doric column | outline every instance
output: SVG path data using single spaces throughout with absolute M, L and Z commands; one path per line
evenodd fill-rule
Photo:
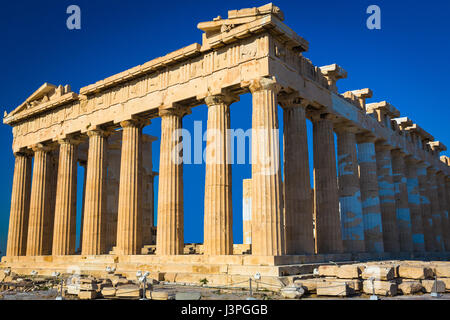
M 382 216 L 383 236 L 384 250 L 387 252 L 400 252 L 400 247 L 399 238 L 397 225 L 395 201 L 395 192 L 392 174 L 391 147 L 388 145 L 380 143 L 376 143 L 375 147 L 376 151 L 377 170 L 380 204 Z
M 242 209 L 243 213 L 243 244 L 251 244 L 252 242 L 251 221 L 252 221 L 251 217 L 252 211 L 251 213 L 252 201 L 252 179 L 243 179 L 243 205 Z
M 284 145 L 283 149 L 284 153 L 284 195 L 285 199 L 284 203 L 286 232 L 286 248 L 287 254 L 314 254 L 313 221 L 312 203 L 308 152 L 307 131 L 305 113 L 306 101 L 303 102 L 298 98 L 289 97 L 281 100 L 280 103 L 283 108 L 284 132 Z
M 85 203 L 86 187 L 87 167 L 87 161 L 82 160 L 84 161 L 79 161 L 80 166 L 82 166 L 84 171 L 83 178 L 83 184 L 82 199 L 81 216 L 80 233 L 79 246 L 79 250 L 81 253 L 82 249 L 84 222 L 84 213 Z
M 411 230 L 412 234 L 413 248 L 415 252 L 425 252 L 425 242 L 422 215 L 418 175 L 417 176 L 418 170 L 417 161 L 411 157 L 407 157 L 405 162 L 406 166 L 407 189 L 408 195 L 408 205 L 410 213 L 411 221 Z
M 382 223 L 380 203 L 378 190 L 377 171 L 375 148 L 374 142 L 375 138 L 365 135 L 357 135 L 358 147 L 358 159 L 360 170 L 360 183 L 362 207 L 363 212 L 364 228 L 365 246 L 367 252 L 384 252 Z
M 448 212 L 447 208 L 448 206 L 446 196 L 445 179 L 445 175 L 440 171 L 437 175 L 438 195 L 441 215 L 442 225 L 443 240 L 446 251 L 450 251 L 450 236 L 449 225 Z
M 44 254 L 48 255 L 52 255 L 53 237 L 54 233 L 55 213 L 56 204 L 57 184 L 58 177 L 59 157 L 59 148 L 50 153 L 49 170 L 48 168 L 50 182 L 49 183 L 50 192 L 48 194 L 49 200 L 49 209 L 44 224 Z
M 59 163 L 57 179 L 57 184 L 55 212 L 52 255 L 70 255 L 75 253 L 76 245 L 76 202 L 77 194 L 76 190 L 77 180 L 77 141 L 67 138 L 59 141 L 60 146 L 59 157 Z
M 160 110 L 161 122 L 160 164 L 159 173 L 158 206 L 157 221 L 157 246 L 156 253 L 159 255 L 175 255 L 182 254 L 184 249 L 184 228 L 183 205 L 183 177 L 182 144 L 181 135 L 179 131 L 182 127 L 182 118 L 185 111 L 177 107 L 174 107 Z
M 33 175 L 30 200 L 30 211 L 27 243 L 26 256 L 38 256 L 50 253 L 45 252 L 45 232 L 49 232 L 43 228 L 50 212 L 50 196 L 49 196 L 51 184 L 49 171 L 50 163 L 50 148 L 42 145 L 37 145 L 33 147 L 34 155 Z
M 450 176 L 446 176 L 445 181 L 445 189 L 446 195 L 445 193 L 447 205 L 447 211 L 449 215 L 450 213 Z M 450 236 L 450 217 L 448 217 L 448 220 L 447 231 L 449 234 Z
M 342 230 L 343 242 L 345 252 L 365 252 L 365 248 L 364 227 L 359 176 L 357 157 L 356 138 L 354 129 L 346 125 L 336 127 L 337 139 L 338 171 L 339 176 L 338 180 Z
M 117 238 L 116 249 L 117 253 L 124 255 L 134 255 L 140 253 L 142 246 L 142 155 L 142 128 L 147 123 L 137 120 L 128 120 L 120 123 L 123 128 L 120 175 L 117 230 Z
M 284 255 L 286 251 L 283 206 L 282 184 L 281 177 L 278 120 L 277 97 L 280 87 L 274 80 L 267 78 L 261 78 L 251 83 L 250 88 L 253 103 L 252 116 L 252 228 L 252 255 L 275 256 Z
M 107 146 L 107 137 L 108 133 L 99 129 L 88 131 L 89 143 L 87 171 L 84 215 L 83 228 L 83 232 L 82 255 L 97 255 L 105 253 L 106 209 L 106 180 L 107 168 L 106 164 Z
M 395 200 L 396 216 L 401 252 L 412 252 L 413 250 L 412 230 L 411 217 L 408 200 L 408 193 L 404 153 L 397 149 L 392 151 L 391 155 L 392 157 L 392 173 L 395 190 Z
M 424 163 L 420 163 L 418 166 L 417 175 L 419 184 L 420 200 L 422 215 L 423 230 L 425 243 L 425 249 L 429 252 L 437 250 L 435 240 L 432 215 L 431 212 L 431 206 L 429 190 L 428 184 L 427 169 L 428 165 Z
M 438 187 L 436 177 L 436 170 L 430 167 L 427 170 L 429 192 L 430 198 L 432 219 L 433 221 L 433 227 L 435 239 L 436 249 L 438 251 L 444 251 L 445 249 L 443 239 L 443 235 L 441 214 L 440 210 L 438 192 Z
M 313 117 L 313 139 L 314 161 L 314 179 L 315 199 L 316 221 L 316 233 L 317 249 L 318 253 L 339 253 L 343 252 L 343 244 L 341 230 L 341 225 L 339 207 L 339 201 L 337 177 L 333 123 L 328 114 L 323 114 Z
M 218 95 L 206 97 L 205 102 L 208 107 L 206 160 L 204 217 L 204 255 L 228 255 L 233 254 L 232 211 L 232 193 L 230 135 L 229 131 L 230 127 L 230 114 L 229 105 L 235 100 L 232 96 Z
M 8 234 L 7 249 L 6 256 L 22 256 L 26 254 L 27 239 L 29 215 L 31 184 L 31 163 L 32 163 L 30 155 L 23 153 L 14 153 L 15 161 L 13 183 L 12 188 L 11 205 L 9 225 Z

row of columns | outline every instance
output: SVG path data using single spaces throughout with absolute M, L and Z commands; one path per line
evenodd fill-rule
M 251 234 L 253 255 L 311 254 L 315 252 L 313 230 L 313 202 L 315 207 L 316 243 L 318 253 L 428 251 L 449 250 L 448 209 L 448 182 L 442 174 L 376 140 L 373 136 L 360 134 L 353 128 L 347 125 L 338 126 L 331 115 L 319 112 L 312 114 L 314 148 L 314 199 L 311 199 L 306 126 L 306 109 L 308 101 L 284 95 L 280 100 L 284 115 L 284 185 L 282 181 L 278 127 L 278 95 L 281 87 L 271 78 L 262 78 L 252 82 L 250 86 L 253 101 L 252 124 L 252 175 Z M 34 147 L 33 179 L 31 183 L 31 157 L 26 154 L 16 154 L 7 255 L 66 255 L 75 253 L 75 226 L 77 147 L 80 141 L 68 138 L 59 141 L 59 156 L 56 182 L 51 179 L 53 164 L 50 148 L 42 145 Z M 237 99 L 228 94 L 220 94 L 205 98 L 208 109 L 208 126 L 207 149 L 215 151 L 206 154 L 204 238 L 205 255 L 228 255 L 233 253 L 230 148 L 230 104 Z M 177 105 L 160 109 L 161 127 L 157 237 L 157 255 L 175 255 L 183 253 L 184 237 L 182 139 L 174 139 L 174 133 L 182 128 L 182 118 L 189 110 Z M 142 127 L 149 123 L 138 119 L 120 122 L 123 132 L 121 150 L 116 252 L 125 255 L 138 254 L 143 244 L 142 145 Z M 99 128 L 88 131 L 89 145 L 86 174 L 82 229 L 82 255 L 103 255 L 111 242 L 105 234 L 112 232 L 107 223 L 107 139 L 110 132 Z M 56 183 L 56 201 L 52 203 L 51 183 Z M 53 229 L 53 246 L 44 234 Z M 334 131 L 337 135 L 337 160 L 335 152 Z

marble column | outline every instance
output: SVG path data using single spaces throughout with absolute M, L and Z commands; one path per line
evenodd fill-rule
M 282 183 L 281 177 L 277 96 L 280 87 L 273 79 L 261 78 L 252 82 L 250 88 L 253 103 L 252 116 L 252 219 L 252 255 L 279 256 L 286 254 L 283 205 Z
M 205 102 L 208 107 L 206 160 L 204 213 L 204 255 L 228 255 L 233 254 L 232 209 L 232 193 L 230 135 L 229 131 L 230 127 L 230 114 L 229 105 L 234 101 L 232 96 L 218 95 L 206 97 Z
M 392 158 L 392 173 L 395 191 L 395 202 L 397 226 L 398 230 L 400 245 L 400 252 L 412 252 L 414 248 L 413 247 L 411 213 L 409 208 L 408 193 L 407 180 L 406 175 L 405 154 L 398 149 L 396 150 L 392 150 L 391 154 Z
M 380 203 L 382 218 L 383 240 L 385 252 L 400 252 L 400 244 L 398 230 L 397 226 L 395 192 L 392 174 L 391 146 L 380 143 L 376 143 L 375 148 L 376 152 L 377 170 Z
M 437 250 L 435 240 L 432 215 L 431 212 L 431 206 L 428 183 L 427 170 L 428 165 L 424 163 L 419 163 L 417 173 L 418 181 L 419 183 L 420 201 L 422 216 L 423 229 L 425 245 L 425 249 L 429 252 Z
M 120 179 L 121 155 L 121 145 L 120 147 L 121 137 L 118 145 L 110 142 L 112 137 L 110 137 L 108 143 L 108 158 L 107 181 L 107 225 L 106 229 L 107 231 L 106 251 L 112 250 L 113 247 L 116 246 L 117 236 L 118 212 L 119 191 Z M 119 132 L 120 136 L 123 132 Z
M 440 210 L 438 192 L 438 188 L 436 176 L 436 170 L 432 168 L 428 168 L 427 170 L 429 193 L 430 197 L 431 209 L 431 214 L 433 222 L 433 229 L 435 238 L 436 251 L 445 251 L 443 239 L 443 235 L 441 214 Z
M 319 254 L 328 253 L 343 253 L 343 246 L 339 206 L 339 200 L 337 176 L 333 124 L 329 114 L 322 114 L 313 117 L 314 182 L 315 196 L 316 224 L 316 232 L 317 250 Z
M 54 233 L 55 213 L 56 204 L 57 184 L 58 177 L 59 157 L 59 149 L 50 152 L 49 169 L 49 178 L 50 180 L 49 185 L 50 191 L 48 194 L 49 200 L 48 214 L 46 214 L 44 224 L 44 251 L 46 255 L 52 255 L 53 237 Z
M 359 176 L 357 156 L 355 129 L 344 125 L 336 128 L 337 138 L 338 172 L 339 176 L 338 180 L 342 230 L 343 242 L 345 252 L 365 252 L 365 248 L 364 227 Z
M 156 254 L 161 255 L 176 255 L 183 254 L 184 246 L 183 179 L 182 144 L 181 134 L 178 132 L 182 127 L 182 118 L 184 114 L 182 108 L 172 107 L 173 108 L 160 109 L 161 123 L 161 134 L 159 176 L 158 201 L 157 224 L 157 244 Z
M 83 232 L 82 255 L 97 255 L 105 253 L 106 234 L 106 182 L 107 168 L 106 164 L 107 146 L 107 137 L 108 133 L 100 129 L 88 131 L 89 143 L 87 171 L 84 215 L 83 228 Z
M 52 255 L 70 255 L 75 253 L 76 245 L 76 202 L 77 194 L 76 190 L 77 182 L 77 141 L 67 138 L 59 141 L 60 148 L 59 157 L 59 163 L 57 181 L 54 227 L 53 240 Z
M 251 220 L 252 196 L 251 191 L 252 193 L 252 183 L 251 179 L 243 179 L 243 204 L 242 208 L 243 212 L 243 244 L 250 244 L 252 243 Z
M 358 159 L 360 171 L 360 184 L 364 226 L 365 247 L 367 252 L 379 253 L 384 252 L 382 223 L 377 176 L 377 169 L 375 149 L 375 138 L 367 135 L 357 135 L 358 149 Z
M 82 200 L 80 228 L 79 251 L 81 252 L 82 250 L 83 235 L 84 217 L 84 213 L 86 193 L 86 187 L 87 167 L 87 161 L 82 160 L 84 161 L 79 161 L 80 166 L 82 166 L 84 170 L 83 179 L 83 183 Z
M 15 161 L 13 183 L 12 187 L 11 206 L 9 224 L 6 256 L 22 256 L 26 254 L 28 227 L 30 202 L 31 182 L 31 163 L 32 163 L 30 155 L 23 153 L 14 153 Z
M 42 145 L 33 146 L 34 155 L 33 174 L 30 201 L 30 210 L 28 230 L 26 254 L 28 256 L 36 256 L 49 254 L 49 252 L 45 252 L 45 232 L 49 232 L 43 228 L 50 212 L 50 198 L 49 193 L 51 192 L 50 187 L 50 176 L 49 172 L 50 162 L 50 148 Z
M 445 187 L 447 207 L 447 211 L 450 215 L 450 176 L 446 176 L 445 181 Z M 447 231 L 449 234 L 450 236 L 450 216 L 448 219 Z
M 284 142 L 284 185 L 286 236 L 286 248 L 287 254 L 314 254 L 313 219 L 309 165 L 307 133 L 305 110 L 306 104 L 297 98 L 290 98 L 279 101 L 283 108 L 284 132 L 283 140 Z
M 416 252 L 425 252 L 425 242 L 423 225 L 422 216 L 422 210 L 421 205 L 419 185 L 418 176 L 418 161 L 411 157 L 407 157 L 405 162 L 406 168 L 407 187 L 408 197 L 408 205 L 410 213 L 411 221 L 411 229 L 413 245 L 413 250 Z
M 118 254 L 127 255 L 135 255 L 141 252 L 142 246 L 142 155 L 142 128 L 147 123 L 137 120 L 128 120 L 120 123 L 121 127 L 123 128 L 122 141 L 121 162 L 119 191 L 117 237 L 116 250 Z
M 445 179 L 445 175 L 440 171 L 437 175 L 438 195 L 441 215 L 443 240 L 446 251 L 450 251 L 450 234 L 449 230 L 448 209 L 447 211 L 448 206 L 446 196 Z

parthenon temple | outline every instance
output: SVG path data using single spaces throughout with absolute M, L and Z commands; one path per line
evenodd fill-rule
M 223 284 L 243 279 L 258 272 L 264 277 L 287 275 L 298 272 L 304 264 L 379 259 L 425 259 L 450 257 L 450 157 L 440 155 L 447 147 L 388 102 L 365 103 L 374 94 L 369 88 L 339 93 L 337 81 L 347 77 L 347 72 L 336 64 L 317 67 L 303 55 L 310 44 L 285 24 L 283 12 L 271 3 L 260 7 L 228 11 L 228 18 L 219 17 L 197 24 L 202 33 L 202 44 L 193 44 L 72 92 L 70 86 L 44 84 L 12 112 L 5 114 L 3 122 L 12 127 L 15 162 L 6 257 L 1 264 L 22 273 L 64 271 L 77 267 L 81 272 L 102 273 L 109 266 L 125 273 L 146 269 L 161 279 L 186 282 L 208 277 L 211 283 Z M 223 139 L 212 140 L 221 161 L 206 161 L 204 204 L 204 242 L 196 245 L 184 244 L 183 162 L 173 161 L 180 139 L 174 139 L 174 132 L 183 127 L 183 118 L 192 108 L 205 104 L 208 108 L 207 128 L 221 132 Z M 251 179 L 243 180 L 243 244 L 233 244 L 233 224 L 230 152 L 230 110 L 241 94 L 252 95 Z M 152 167 L 152 144 L 157 138 L 141 132 L 156 117 L 161 118 L 159 168 Z M 77 165 L 85 167 L 82 199 L 77 199 Z M 313 163 L 309 163 L 307 120 L 313 125 Z M 278 134 L 280 109 L 283 114 L 282 154 Z M 77 230 L 77 203 L 82 203 L 81 229 Z M 158 177 L 158 194 L 154 198 L 154 177 Z M 79 234 L 80 247 L 75 246 Z

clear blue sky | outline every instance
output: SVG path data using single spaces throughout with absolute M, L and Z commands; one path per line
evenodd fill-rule
M 81 87 L 195 42 L 201 43 L 201 31 L 196 29 L 197 22 L 210 20 L 218 15 L 227 17 L 227 10 L 263 5 L 267 1 L 148 1 L 138 0 L 120 1 L 116 0 L 104 1 L 26 1 L 2 1 L 0 12 L 0 109 L 10 111 L 22 102 L 44 82 L 55 84 L 70 84 L 75 92 Z M 442 0 L 416 1 L 384 1 L 380 0 L 362 1 L 280 1 L 273 2 L 284 11 L 286 24 L 310 42 L 310 50 L 304 54 L 317 66 L 336 62 L 348 71 L 349 77 L 339 82 L 339 92 L 368 87 L 374 91 L 373 101 L 389 100 L 404 116 L 408 116 L 446 145 L 450 145 L 448 97 L 448 79 L 450 72 L 450 28 L 448 21 L 450 2 Z M 203 242 L 203 211 L 204 165 L 185 166 L 185 242 Z M 10 126 L 0 125 L 0 142 L 3 152 L 0 162 L 2 170 L 2 181 L 0 185 L 0 250 L 5 253 L 14 162 L 11 150 L 12 135 Z M 233 194 L 235 243 L 242 242 L 241 204 L 242 179 L 250 177 L 250 165 L 233 165 Z M 251 124 L 251 96 L 243 95 L 239 103 L 232 105 L 232 127 L 247 129 Z M 380 5 L 382 13 L 382 29 L 373 31 L 366 29 L 366 8 L 372 4 Z M 72 4 L 80 5 L 82 14 L 81 30 L 72 31 L 66 28 L 66 8 Z M 203 120 L 206 127 L 206 107 L 200 105 L 184 121 L 185 128 L 191 129 L 195 120 Z M 144 132 L 160 137 L 160 120 L 155 120 Z M 157 171 L 159 160 L 159 140 L 154 145 L 154 166 Z

